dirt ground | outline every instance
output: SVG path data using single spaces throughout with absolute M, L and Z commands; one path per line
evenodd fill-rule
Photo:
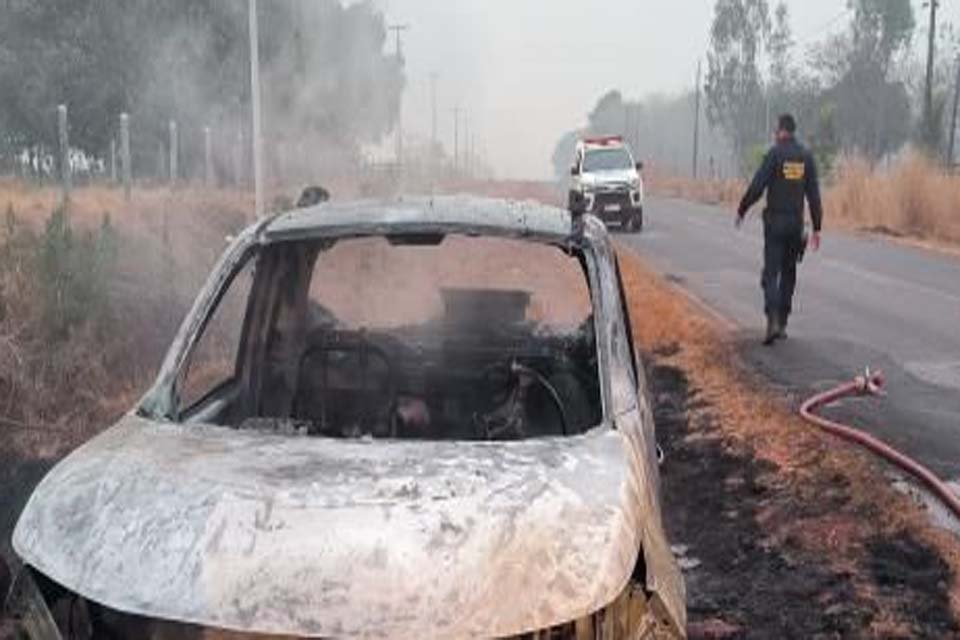
M 958 632 L 945 594 L 951 579 L 950 569 L 934 550 L 921 543 L 909 532 L 871 538 L 866 554 L 849 569 L 830 557 L 827 539 L 822 550 L 806 549 L 794 539 L 776 540 L 757 520 L 763 512 L 774 507 L 799 518 L 825 514 L 849 502 L 848 483 L 841 477 L 823 478 L 819 501 L 802 501 L 778 482 L 776 467 L 729 443 L 681 369 L 669 364 L 653 364 L 650 374 L 655 394 L 658 432 L 667 458 L 663 470 L 663 497 L 669 535 L 686 571 L 689 614 L 693 636 L 708 637 L 703 629 L 725 629 L 727 637 L 766 638 L 820 638 L 887 637 L 886 630 L 871 630 L 890 615 L 878 602 L 860 595 L 855 571 L 900 604 L 892 616 L 906 622 L 896 636 L 942 638 Z M 651 361 L 670 361 L 661 354 L 653 354 Z
M 666 527 L 687 579 L 691 638 L 959 638 L 957 583 L 960 543 L 951 533 L 933 527 L 923 509 L 891 488 L 882 466 L 866 454 L 811 430 L 782 398 L 769 397 L 761 380 L 740 364 L 732 343 L 668 284 L 654 276 L 632 255 L 620 254 L 637 340 L 646 354 L 649 379 L 654 397 L 658 435 L 666 456 L 662 472 Z

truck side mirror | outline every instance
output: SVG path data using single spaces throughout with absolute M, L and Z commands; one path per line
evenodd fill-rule
M 571 167 L 571 171 L 570 172 L 572 176 L 578 176 L 580 173 L 579 167 L 575 165 Z
M 638 171 L 642 171 L 644 167 L 644 163 L 642 162 L 637 162 L 636 164 L 636 168 Z

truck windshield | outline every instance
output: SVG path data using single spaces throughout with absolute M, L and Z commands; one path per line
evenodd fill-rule
M 632 161 L 628 152 L 622 148 L 614 149 L 600 149 L 587 151 L 585 155 L 583 166 L 583 171 L 587 172 L 620 170 L 630 169 L 633 165 Z

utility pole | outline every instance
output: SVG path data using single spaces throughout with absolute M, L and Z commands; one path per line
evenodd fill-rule
M 702 62 L 698 61 L 696 80 L 694 127 L 693 155 L 692 166 L 692 174 L 695 181 L 698 177 L 699 143 L 700 119 L 701 97 L 701 84 Z
M 771 105 L 769 84 L 765 88 L 765 135 L 769 136 L 772 132 Z
M 437 121 L 437 86 L 438 74 L 431 71 L 430 76 L 431 106 L 431 143 L 428 158 L 431 186 L 431 194 L 435 188 L 439 171 L 440 157 L 438 138 Z
M 471 177 L 475 177 L 477 169 L 476 140 L 476 133 L 472 133 L 470 139 L 470 143 L 469 150 L 470 148 L 469 161 L 469 173 Z
M 403 166 L 403 94 L 401 93 L 398 110 L 396 129 L 396 161 L 398 168 Z M 406 24 L 395 24 L 388 27 L 389 30 L 394 32 L 396 40 L 396 57 L 398 64 L 402 67 L 404 63 L 402 48 L 402 34 L 411 28 Z
M 207 126 L 204 129 L 204 180 L 206 188 L 212 188 L 214 184 L 212 132 L 211 127 Z
M 456 107 L 452 110 L 454 118 L 453 156 L 453 162 L 454 174 L 459 170 L 459 133 L 460 111 L 460 107 Z
M 116 137 L 111 137 L 110 144 L 110 165 L 111 185 L 116 185 L 118 177 L 117 168 L 117 150 Z
M 930 10 L 928 53 L 926 74 L 924 116 L 925 134 L 928 146 L 932 149 L 936 141 L 935 126 L 933 120 L 933 100 L 932 100 L 936 28 L 936 14 L 940 0 L 929 0 L 924 6 L 928 6 Z
M 131 191 L 132 173 L 130 143 L 129 114 L 125 113 L 121 113 L 120 118 L 120 145 L 122 176 L 122 180 L 124 189 L 124 197 L 128 202 L 131 198 Z
M 957 76 L 955 82 L 955 89 L 950 130 L 948 150 L 946 158 L 946 164 L 947 168 L 952 170 L 955 162 L 955 143 L 958 113 L 958 107 L 960 107 L 960 56 L 958 56 L 957 63 Z
M 169 120 L 169 179 L 171 187 L 175 187 L 179 176 L 178 161 L 179 151 L 178 146 L 178 127 L 175 120 Z
M 62 104 L 57 107 L 58 117 L 59 159 L 62 190 L 62 204 L 66 205 L 69 200 L 72 184 L 72 180 L 69 149 L 68 114 L 66 105 Z
M 235 186 L 239 187 L 245 182 L 246 178 L 244 168 L 245 156 L 244 152 L 245 148 L 245 140 L 241 124 L 238 129 L 233 146 L 233 176 Z
M 470 137 L 469 120 L 469 111 L 465 109 L 463 119 L 463 164 L 464 171 L 469 177 L 469 141 Z
M 431 142 L 432 144 L 431 155 L 435 153 L 438 142 L 437 135 L 437 85 L 438 75 L 435 71 L 430 74 L 431 92 L 431 107 L 432 111 L 431 128 Z
M 261 90 L 259 74 L 259 45 L 257 0 L 248 0 L 249 13 L 248 18 L 250 48 L 250 66 L 253 131 L 253 139 L 252 143 L 254 172 L 255 204 L 255 213 L 256 219 L 262 218 L 264 213 L 263 173 L 262 154 L 261 107 Z

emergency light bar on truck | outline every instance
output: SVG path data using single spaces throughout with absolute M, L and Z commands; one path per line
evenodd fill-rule
M 608 146 L 606 145 L 622 144 L 623 140 L 622 136 L 604 136 L 600 137 L 588 137 L 583 139 L 583 144 L 593 145 Z

